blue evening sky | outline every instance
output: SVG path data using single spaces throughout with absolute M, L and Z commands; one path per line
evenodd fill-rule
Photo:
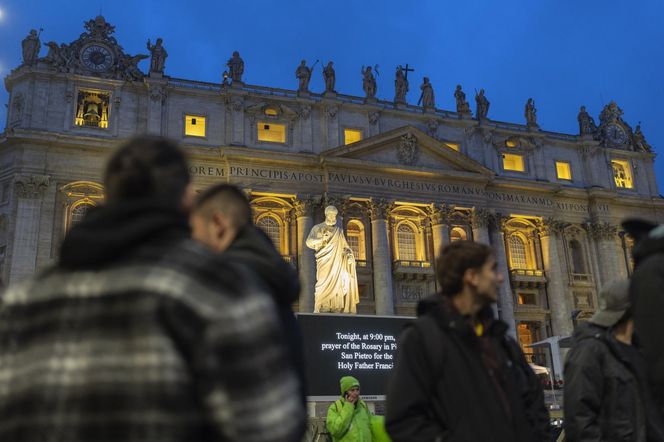
M 603 106 L 613 98 L 624 111 L 624 118 L 633 128 L 641 120 L 643 133 L 658 153 L 664 149 L 664 125 L 662 121 L 664 101 L 664 4 L 661 0 L 616 1 L 612 0 L 469 0 L 456 2 L 439 0 L 344 0 L 330 1 L 310 0 L 128 1 L 0 0 L 0 74 L 2 78 L 21 61 L 20 43 L 31 28 L 42 28 L 42 56 L 46 55 L 45 41 L 73 42 L 83 30 L 83 22 L 96 16 L 101 10 L 107 21 L 116 26 L 116 37 L 127 53 L 146 53 L 145 40 L 161 37 L 169 54 L 165 69 L 169 76 L 219 83 L 224 65 L 234 49 L 245 59 L 245 82 L 295 90 L 294 70 L 301 59 L 335 62 L 338 92 L 362 96 L 360 66 L 377 64 L 381 74 L 378 78 L 378 98 L 393 99 L 394 66 L 408 63 L 416 69 L 410 76 L 409 103 L 417 102 L 422 75 L 430 78 L 435 90 L 437 107 L 454 110 L 454 85 L 462 84 L 474 111 L 473 89 L 484 88 L 491 103 L 490 119 L 522 123 L 524 103 L 531 96 L 536 102 L 539 123 L 542 129 L 576 134 L 579 105 L 585 105 L 596 121 Z M 311 90 L 323 90 L 320 63 L 313 74 Z M 664 158 L 656 159 L 658 182 L 664 184 Z M 6 106 L 0 106 L 0 129 L 6 125 Z M 7 104 L 8 93 L 1 87 L 0 103 Z M 149 59 L 139 65 L 147 71 Z

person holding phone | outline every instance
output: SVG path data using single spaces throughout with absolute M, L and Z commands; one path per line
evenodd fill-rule
M 330 405 L 327 416 L 327 429 L 335 442 L 363 441 L 372 441 L 372 436 L 371 425 L 372 415 L 366 404 L 360 397 L 360 384 L 358 380 L 351 376 L 345 376 L 340 379 L 341 394 L 341 398 Z

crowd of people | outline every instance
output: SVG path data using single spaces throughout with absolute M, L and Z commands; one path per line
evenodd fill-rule
M 301 290 L 295 270 L 283 260 L 266 235 L 253 225 L 251 208 L 245 194 L 235 186 L 221 183 L 196 194 L 190 181 L 185 153 L 175 144 L 165 138 L 142 136 L 130 140 L 111 155 L 104 172 L 105 201 L 69 230 L 61 246 L 56 264 L 31 280 L 10 286 L 0 300 L 0 441 L 134 442 L 202 441 L 302 441 L 306 428 L 306 391 L 301 336 L 291 306 Z M 404 328 L 387 391 L 386 416 L 376 416 L 360 396 L 360 381 L 351 375 L 340 378 L 340 398 L 329 405 L 326 426 L 333 441 L 505 441 L 552 441 L 553 435 L 542 386 L 505 323 L 494 317 L 492 307 L 504 278 L 489 245 L 459 240 L 443 247 L 435 261 L 440 292 L 419 302 L 416 319 Z M 664 292 L 664 227 L 634 219 L 623 226 L 635 239 L 633 279 L 605 285 L 599 295 L 599 308 L 591 320 L 578 326 L 566 361 L 564 391 L 565 433 L 566 441 L 664 441 Z

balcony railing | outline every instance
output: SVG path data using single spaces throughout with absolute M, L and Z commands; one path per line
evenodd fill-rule
M 538 277 L 542 277 L 545 275 L 544 274 L 543 270 L 535 269 L 511 269 L 509 274 L 516 276 Z
M 592 274 L 587 274 L 573 273 L 571 274 L 572 282 L 575 283 L 587 283 L 591 284 L 593 281 Z
M 547 281 L 544 271 L 540 269 L 510 269 L 510 279 L 515 286 L 523 288 L 535 288 L 542 287 Z
M 423 261 L 403 260 L 398 260 L 394 262 L 395 266 L 401 267 L 422 268 L 430 268 L 432 264 L 428 261 Z

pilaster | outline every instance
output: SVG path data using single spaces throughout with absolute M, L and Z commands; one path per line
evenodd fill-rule
M 309 313 L 313 312 L 314 306 L 314 299 L 316 279 L 316 268 L 314 251 L 306 246 L 306 239 L 313 226 L 313 210 L 316 200 L 309 195 L 304 195 L 294 201 L 294 213 L 296 218 L 297 230 L 297 249 L 298 269 L 301 286 L 301 290 L 299 298 L 299 311 Z
M 392 263 L 390 252 L 388 237 L 388 227 L 387 218 L 392 205 L 384 200 L 375 200 L 370 202 L 370 208 L 372 231 L 372 254 L 374 277 L 374 293 L 376 309 L 376 314 L 381 315 L 390 315 L 394 313 L 394 293 L 392 275 Z

